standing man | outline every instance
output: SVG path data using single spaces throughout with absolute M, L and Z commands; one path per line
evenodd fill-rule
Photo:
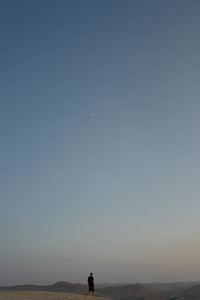
M 90 296 L 92 291 L 94 297 L 95 293 L 95 287 L 93 273 L 90 273 L 90 276 L 88 278 L 88 282 L 89 294 Z

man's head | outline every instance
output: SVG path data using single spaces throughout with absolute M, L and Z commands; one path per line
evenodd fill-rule
M 90 273 L 90 276 L 93 276 L 93 273 Z

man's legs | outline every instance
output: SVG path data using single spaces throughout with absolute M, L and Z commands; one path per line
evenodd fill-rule
M 89 287 L 89 294 L 87 295 L 91 296 L 91 291 L 92 293 L 92 295 L 95 296 L 95 289 L 93 287 Z

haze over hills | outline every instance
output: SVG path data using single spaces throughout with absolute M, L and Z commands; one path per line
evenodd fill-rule
M 196 281 L 192 282 L 175 282 L 163 283 L 155 282 L 157 283 L 144 284 L 145 287 L 160 294 L 166 299 L 167 299 L 183 295 L 183 294 L 186 290 L 191 288 L 197 286 L 200 282 Z
M 200 284 L 197 282 L 176 282 L 174 283 L 163 283 L 141 284 L 140 283 L 134 284 L 115 284 L 111 285 L 107 284 L 97 285 L 96 288 L 96 295 L 98 296 L 105 297 L 110 299 L 119 300 L 164 300 L 169 299 L 175 297 L 179 297 L 180 300 L 200 300 Z M 5 287 L 0 287 L 0 290 L 21 291 L 37 291 L 60 292 L 80 294 L 87 294 L 88 290 L 86 285 L 78 283 L 73 283 L 64 281 L 60 281 L 50 285 L 21 285 Z
M 107 297 L 118 300 L 138 299 L 160 300 L 163 299 L 162 296 L 158 295 L 157 293 L 147 289 L 143 285 L 138 283 L 139 284 L 119 286 L 111 287 L 106 287 L 98 290 L 98 294 L 103 296 L 107 295 Z
M 87 290 L 87 287 L 88 286 L 77 283 L 73 283 L 64 281 L 60 281 L 50 285 L 20 285 L 5 287 L 0 287 L 0 290 L 21 290 L 44 291 L 63 292 L 73 293 L 80 294 L 86 294 Z
M 183 294 L 180 299 L 183 300 L 200 300 L 200 285 L 196 285 L 198 286 L 194 286 L 185 290 Z

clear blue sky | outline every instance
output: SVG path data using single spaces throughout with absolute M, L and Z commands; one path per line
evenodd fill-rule
M 61 280 L 85 282 L 89 272 L 93 272 L 97 282 L 136 282 L 196 280 L 200 278 L 200 184 L 200 30 L 200 1 L 176 1 L 144 0 L 133 1 L 103 0 L 66 1 L 36 0 L 28 1 L 2 0 L 0 4 L 0 199 L 0 234 L 1 238 L 0 253 L 0 285 L 23 283 L 51 283 Z

